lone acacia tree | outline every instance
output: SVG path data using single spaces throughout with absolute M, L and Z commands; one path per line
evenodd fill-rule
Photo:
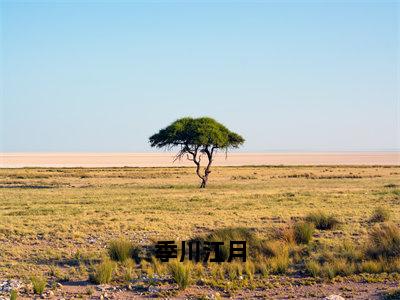
M 176 156 L 174 161 L 181 158 L 186 155 L 188 160 L 194 161 L 196 168 L 196 174 L 200 177 L 201 181 L 200 189 L 206 187 L 214 154 L 220 149 L 227 151 L 232 148 L 237 148 L 246 141 L 240 135 L 229 130 L 223 125 L 210 117 L 194 118 L 186 117 L 177 120 L 165 128 L 150 137 L 149 141 L 152 147 L 171 149 L 175 147 L 181 147 Z M 201 160 L 203 154 L 207 157 L 208 162 L 204 169 L 204 173 L 201 172 Z

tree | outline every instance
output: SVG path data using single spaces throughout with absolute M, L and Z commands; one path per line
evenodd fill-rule
M 201 180 L 200 188 L 206 188 L 208 177 L 211 172 L 210 168 L 215 154 L 220 149 L 225 150 L 226 154 L 229 149 L 236 148 L 243 144 L 245 140 L 240 135 L 229 130 L 223 125 L 212 118 L 206 117 L 196 118 L 186 117 L 177 120 L 165 128 L 150 137 L 149 141 L 152 147 L 171 149 L 175 147 L 181 147 L 176 156 L 174 161 L 181 158 L 186 155 L 187 159 L 193 161 L 196 166 L 196 173 Z M 201 170 L 201 160 L 203 155 L 207 156 L 208 162 L 202 174 Z

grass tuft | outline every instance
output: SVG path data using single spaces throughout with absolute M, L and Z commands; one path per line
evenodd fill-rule
M 190 266 L 179 262 L 180 261 L 174 260 L 169 263 L 168 268 L 172 277 L 179 287 L 179 289 L 183 290 L 187 288 L 189 286 L 190 282 L 190 275 L 191 269 L 190 271 Z
M 93 272 L 89 274 L 89 280 L 94 283 L 97 284 L 106 284 L 111 282 L 115 268 L 115 263 L 109 260 L 106 260 L 97 266 Z
M 271 273 L 276 274 L 284 274 L 287 272 L 290 263 L 289 256 L 284 254 L 280 254 L 282 255 L 279 255 L 270 259 L 269 260 L 269 267 L 271 271 Z
M 370 219 L 370 222 L 385 222 L 389 220 L 390 218 L 390 211 L 387 209 L 383 207 L 377 207 L 373 212 L 373 213 Z
M 307 221 L 315 225 L 316 228 L 320 230 L 330 230 L 335 228 L 341 223 L 334 216 L 330 215 L 330 216 L 322 212 L 317 212 L 313 213 L 310 213 L 306 218 Z
M 252 280 L 254 279 L 255 269 L 256 271 L 255 267 L 255 264 L 251 261 L 247 260 L 244 267 L 246 275 L 247 275 L 250 280 Z
M 34 277 L 31 277 L 31 281 L 34 293 L 37 294 L 42 295 L 44 291 L 47 283 L 45 279 L 41 277 L 36 276 L 32 276 Z
M 294 229 L 295 239 L 298 244 L 307 244 L 311 241 L 314 231 L 314 225 L 310 223 L 306 222 L 298 222 L 294 225 Z
M 135 264 L 133 260 L 131 259 L 129 259 L 125 261 L 124 262 L 122 265 L 123 275 L 123 279 L 127 282 L 131 281 L 132 280 L 137 277 L 137 275 L 135 269 Z
M 108 254 L 111 259 L 115 261 L 122 262 L 123 262 L 130 258 L 134 258 L 136 261 L 135 253 L 136 255 L 136 247 L 134 247 L 133 243 L 127 240 L 123 239 L 117 239 L 119 240 L 114 240 L 109 243 L 108 248 Z
M 234 280 L 241 276 L 243 272 L 243 264 L 240 262 L 234 261 L 232 262 L 223 264 L 225 271 L 225 272 L 230 280 Z
M 360 261 L 363 257 L 363 252 L 358 249 L 354 243 L 349 240 L 344 240 L 340 246 L 336 250 L 339 256 L 346 259 L 350 262 L 356 262 Z
M 333 259 L 328 262 L 322 263 L 322 264 L 317 261 L 313 260 L 306 262 L 306 269 L 307 273 L 314 277 L 323 277 L 331 279 L 339 275 L 346 276 L 350 275 L 355 273 L 356 269 L 356 265 L 354 263 L 350 263 L 345 259 L 340 258 L 336 259 Z
M 279 253 L 286 250 L 285 248 L 287 247 L 286 243 L 280 240 L 266 240 L 268 241 L 263 241 L 260 245 L 261 254 L 267 257 L 274 257 L 278 255 L 279 255 Z
M 18 292 L 17 291 L 13 289 L 12 291 L 11 289 L 10 296 L 10 300 L 17 300 L 18 294 Z
M 285 244 L 281 243 L 281 248 L 275 250 L 274 255 L 273 257 L 269 258 L 266 262 L 267 266 L 271 273 L 276 274 L 285 274 L 287 271 L 289 267 L 290 262 L 289 251 L 289 247 Z
M 366 255 L 374 259 L 382 257 L 387 258 L 394 258 L 400 256 L 400 231 L 399 227 L 394 224 L 381 224 L 381 225 L 372 229 L 370 233 L 369 245 L 367 246 Z
M 305 264 L 306 270 L 308 274 L 314 277 L 318 277 L 321 273 L 321 269 L 322 269 L 320 264 L 317 261 L 311 260 Z
M 363 273 L 377 274 L 382 272 L 382 263 L 379 261 L 367 260 L 369 261 L 363 261 L 360 266 L 359 269 L 360 272 Z
M 279 232 L 277 237 L 285 242 L 289 244 L 295 244 L 296 242 L 294 228 L 292 227 L 288 227 Z

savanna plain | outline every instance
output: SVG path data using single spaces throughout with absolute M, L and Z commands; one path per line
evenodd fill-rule
M 206 189 L 199 189 L 196 175 L 191 167 L 167 168 L 34 168 L 0 169 L 0 298 L 13 299 L 51 298 L 56 299 L 84 298 L 89 299 L 173 298 L 206 299 L 232 298 L 301 299 L 320 299 L 333 294 L 352 299 L 400 299 L 400 166 L 250 166 L 246 167 L 214 167 Z M 154 257 L 154 243 L 164 240 L 187 241 L 191 239 L 225 241 L 246 239 L 248 248 L 247 262 L 200 263 L 171 261 L 163 264 Z

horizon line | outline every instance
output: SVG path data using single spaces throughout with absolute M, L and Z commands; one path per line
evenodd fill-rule
M 290 154 L 307 153 L 321 153 L 319 154 L 327 153 L 375 153 L 400 153 L 400 148 L 398 149 L 384 149 L 350 150 L 339 150 L 335 149 L 329 150 L 268 150 L 252 151 L 248 150 L 242 151 L 233 149 L 228 151 L 228 153 L 237 154 L 261 154 L 286 153 Z M 177 151 L 170 151 L 164 150 L 166 151 L 0 151 L 0 155 L 7 154 L 173 154 Z M 225 149 L 218 149 L 218 154 L 225 153 Z

